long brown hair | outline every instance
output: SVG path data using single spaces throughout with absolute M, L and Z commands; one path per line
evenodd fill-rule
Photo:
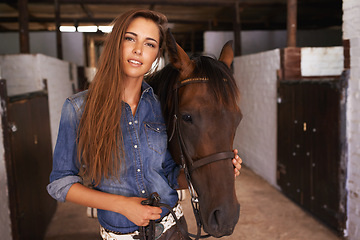
M 114 20 L 112 32 L 108 35 L 104 45 L 104 48 L 98 63 L 98 69 L 93 81 L 90 85 L 86 103 L 82 117 L 80 121 L 78 135 L 78 155 L 80 163 L 80 174 L 88 179 L 98 185 L 103 177 L 108 178 L 112 176 L 117 176 L 125 156 L 123 142 L 121 126 L 122 102 L 124 94 L 123 70 L 121 65 L 122 51 L 122 43 L 125 37 L 125 33 L 130 23 L 137 17 L 143 17 L 151 20 L 158 25 L 160 34 L 159 58 L 163 48 L 166 29 L 167 19 L 163 14 L 154 11 L 146 10 L 133 10 L 123 14 Z

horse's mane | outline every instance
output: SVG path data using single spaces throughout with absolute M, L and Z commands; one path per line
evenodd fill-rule
M 199 77 L 205 77 L 209 78 L 209 84 L 211 91 L 211 93 L 215 100 L 227 106 L 232 106 L 236 105 L 239 95 L 239 91 L 237 87 L 236 82 L 230 69 L 222 62 L 207 56 L 196 56 L 191 58 L 195 63 L 194 78 Z M 161 70 L 155 73 L 146 80 L 153 88 L 160 100 L 166 122 L 173 112 L 172 108 L 174 99 L 174 94 L 173 87 L 178 79 L 179 71 L 170 64 L 168 64 Z

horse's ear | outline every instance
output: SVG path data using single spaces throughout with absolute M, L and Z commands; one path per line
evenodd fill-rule
M 194 64 L 190 59 L 186 53 L 176 42 L 173 36 L 170 31 L 170 29 L 167 30 L 166 39 L 166 44 L 170 63 L 177 69 L 179 70 L 182 78 L 184 78 L 188 76 L 194 69 Z
M 230 68 L 234 58 L 234 53 L 232 47 L 233 40 L 229 40 L 223 47 L 219 58 L 220 59 L 218 60 L 223 62 Z

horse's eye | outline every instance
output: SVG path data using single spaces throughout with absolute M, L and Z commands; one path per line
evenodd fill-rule
M 186 122 L 192 123 L 192 119 L 191 115 L 187 114 L 183 114 L 185 115 L 182 115 L 182 119 Z

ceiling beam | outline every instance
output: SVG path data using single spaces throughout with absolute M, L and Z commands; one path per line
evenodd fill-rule
M 142 4 L 151 4 L 172 5 L 225 5 L 233 4 L 235 0 L 221 0 L 223 1 L 215 0 L 149 0 L 96 0 L 61 0 L 61 4 L 79 4 L 83 3 L 84 4 L 131 4 L 135 5 Z M 29 3 L 49 3 L 49 4 L 53 3 L 53 0 L 30 0 Z
M 61 23 L 75 23 L 73 22 L 82 23 L 102 23 L 106 22 L 110 23 L 115 19 L 113 18 L 96 18 L 87 17 L 83 18 L 60 18 Z M 175 19 L 168 19 L 169 24 L 170 23 L 185 24 L 208 24 L 208 20 L 197 20 Z M 55 22 L 55 18 L 30 17 L 29 20 L 30 22 L 45 23 L 53 23 Z M 0 22 L 6 22 L 8 23 L 13 22 L 18 22 L 18 17 L 0 17 Z M 230 21 L 217 21 L 220 23 L 233 23 Z
M 18 10 L 18 2 L 16 1 L 4 0 L 6 1 L 0 1 L 5 3 L 6 3 L 6 4 L 16 10 Z
M 86 14 L 88 18 L 92 18 L 93 17 L 93 13 L 91 11 L 85 4 L 81 3 L 80 5 L 85 14 Z
M 4 2 L 9 6 L 11 7 L 18 12 L 20 12 L 19 9 L 18 5 L 18 1 L 12 2 L 14 1 L 9 0 L 5 0 Z M 27 13 L 29 18 L 32 18 L 33 17 L 29 12 Z M 3 1 L 0 1 L 0 3 L 3 2 Z M 44 27 L 46 27 L 45 24 Z M 28 0 L 27 3 L 28 5 Z M 19 21 L 14 21 L 17 22 Z
M 116 5 L 146 5 L 150 4 L 157 5 L 165 5 L 188 6 L 233 6 L 237 1 L 240 6 L 267 6 L 282 5 L 286 5 L 286 0 L 272 0 L 271 2 L 267 1 L 261 1 L 253 2 L 253 0 L 60 0 L 60 4 L 92 4 L 111 5 L 109 4 Z M 36 3 L 37 4 L 53 4 L 54 0 L 29 0 L 30 4 Z M 2 2 L 10 1 L 8 0 L 0 0 L 0 4 Z
M 1 25 L 0 26 L 0 31 L 9 31 L 11 30 Z

